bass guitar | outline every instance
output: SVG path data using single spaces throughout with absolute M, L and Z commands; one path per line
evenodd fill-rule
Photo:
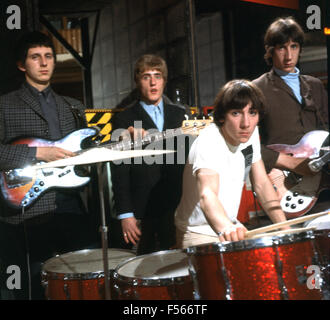
M 86 176 L 80 176 L 73 165 L 63 167 L 35 169 L 35 162 L 30 165 L 25 167 L 0 172 L 0 188 L 2 196 L 11 207 L 20 208 L 29 206 L 48 190 L 52 188 L 70 188 L 79 187 L 85 185 L 90 181 L 90 177 Z M 171 129 L 161 132 L 151 133 L 138 140 L 125 140 L 101 146 L 112 150 L 122 151 L 136 148 L 158 141 L 185 134 L 194 135 L 198 135 L 200 130 L 204 129 L 213 120 L 184 120 L 181 128 Z M 59 147 L 76 153 L 81 154 L 92 149 L 83 149 L 84 142 L 88 139 L 93 139 L 98 134 L 98 130 L 92 127 L 74 131 L 62 139 L 55 141 L 51 141 L 43 139 L 29 138 L 19 139 L 11 144 L 25 144 L 31 147 Z M 44 162 L 36 162 L 40 164 Z

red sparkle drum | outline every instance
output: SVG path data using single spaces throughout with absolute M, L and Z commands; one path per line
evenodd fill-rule
M 284 234 L 234 242 L 214 243 L 187 248 L 186 251 L 196 272 L 195 289 L 201 299 L 240 300 L 279 300 L 284 299 L 301 300 L 317 300 L 324 299 L 328 294 L 328 290 L 325 286 L 324 275 L 320 272 L 320 282 L 322 286 L 318 289 L 308 288 L 308 278 L 313 275 L 308 273 L 308 267 L 313 265 L 322 270 L 320 259 L 320 253 L 317 247 L 317 237 L 314 231 L 303 231 L 296 233 Z
M 67 253 L 53 257 L 45 262 L 42 267 L 42 284 L 45 288 L 45 295 L 48 300 L 105 300 L 104 275 L 103 258 L 102 249 L 86 249 Z M 108 261 L 110 282 L 111 298 L 116 299 L 115 293 L 113 290 L 113 273 L 118 264 L 128 259 L 136 256 L 132 251 L 128 250 L 112 248 L 108 250 Z
M 323 263 L 325 265 L 330 265 L 330 229 L 324 229 L 322 230 L 317 230 L 315 231 L 316 239 L 317 244 L 321 258 L 320 259 Z
M 180 300 L 193 299 L 193 285 L 189 270 L 188 257 L 186 253 L 181 250 L 167 250 L 139 256 L 131 259 L 118 265 L 114 273 L 114 287 L 119 299 L 126 300 Z

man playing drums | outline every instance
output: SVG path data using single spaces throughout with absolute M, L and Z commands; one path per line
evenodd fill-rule
M 281 222 L 286 220 L 273 187 L 267 175 L 261 158 L 259 136 L 257 125 L 263 114 L 264 106 L 264 99 L 260 90 L 253 84 L 246 80 L 233 80 L 226 84 L 217 95 L 214 106 L 214 124 L 203 130 L 190 149 L 188 160 L 184 170 L 183 185 L 183 194 L 175 215 L 175 219 L 177 234 L 177 247 L 184 248 L 200 244 L 221 241 L 231 241 L 244 240 L 247 230 L 237 219 L 243 185 L 249 174 L 254 189 L 261 204 L 273 223 Z

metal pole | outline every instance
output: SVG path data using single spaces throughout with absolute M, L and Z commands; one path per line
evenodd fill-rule
M 101 220 L 100 233 L 101 231 L 102 243 L 103 262 L 104 268 L 104 276 L 105 296 L 105 300 L 111 300 L 110 287 L 109 269 L 108 264 L 108 227 L 106 226 L 105 211 L 104 200 L 103 185 L 102 168 L 102 164 L 104 163 L 98 163 L 97 166 L 98 185 L 99 191 Z

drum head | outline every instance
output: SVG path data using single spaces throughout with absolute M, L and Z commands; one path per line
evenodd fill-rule
M 68 253 L 54 257 L 46 261 L 43 267 L 43 271 L 52 273 L 69 274 L 77 274 L 96 273 L 100 273 L 104 271 L 103 262 L 103 258 L 102 249 L 85 249 L 87 250 L 82 250 Z M 114 270 L 120 263 L 130 258 L 135 257 L 135 255 L 132 251 L 121 249 L 108 249 L 108 265 L 110 270 Z
M 185 277 L 189 275 L 188 265 L 189 266 L 188 260 L 188 256 L 183 251 L 179 250 L 170 250 L 166 251 L 162 251 L 147 255 L 143 255 L 129 260 L 121 264 L 117 267 L 116 272 L 119 276 L 127 278 L 144 279 L 155 279 L 159 280 L 180 277 Z

